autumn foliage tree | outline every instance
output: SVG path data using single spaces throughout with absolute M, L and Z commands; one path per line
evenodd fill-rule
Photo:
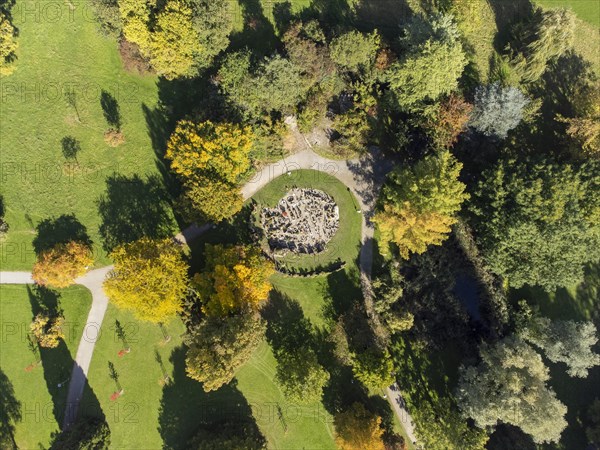
M 109 274 L 104 284 L 104 290 L 111 301 L 118 307 L 131 310 L 139 319 L 151 322 L 158 323 L 168 320 L 181 310 L 183 300 L 187 292 L 187 275 L 188 267 L 180 248 L 172 239 L 154 240 L 144 237 L 137 241 L 119 246 L 110 254 L 114 262 L 114 268 Z
M 436 114 L 428 120 L 427 127 L 428 133 L 433 141 L 434 145 L 438 148 L 448 148 L 455 144 L 460 134 L 466 129 L 473 106 L 457 94 L 451 94 L 450 96 L 438 104 Z
M 250 152 L 252 148 L 254 135 L 248 127 L 243 128 L 233 124 L 215 124 L 209 121 L 198 123 L 185 120 L 179 122 L 167 145 L 166 158 L 171 160 L 171 168 L 181 179 L 186 190 L 180 200 L 180 205 L 187 209 L 188 216 L 218 222 L 235 214 L 242 208 L 243 200 L 237 188 L 237 183 L 242 175 L 250 168 Z
M 336 432 L 336 443 L 341 450 L 384 450 L 383 435 L 384 430 L 381 427 L 382 418 L 370 412 L 360 403 L 355 403 L 346 411 L 337 413 L 334 418 L 334 424 Z
M 226 0 L 168 0 L 163 2 L 131 0 L 119 0 L 119 9 L 121 18 L 123 35 L 130 42 L 137 44 L 142 55 L 147 58 L 158 74 L 170 79 L 181 77 L 190 77 L 198 74 L 199 70 L 210 65 L 214 57 L 228 46 L 229 41 L 228 36 L 231 26 Z
M 261 302 L 266 300 L 272 286 L 268 278 L 275 272 L 273 263 L 265 259 L 258 248 L 249 246 L 235 246 L 213 245 L 207 244 L 205 250 L 206 264 L 203 272 L 195 274 L 193 279 L 195 287 L 203 303 L 203 311 L 209 316 L 218 316 L 222 317 L 240 312 L 247 309 L 257 310 Z
M 570 117 L 558 116 L 557 120 L 566 124 L 566 133 L 576 142 L 579 151 L 586 155 L 594 157 L 600 157 L 600 80 L 595 80 L 578 88 L 571 99 L 573 113 Z
M 229 317 L 209 317 L 196 327 L 192 329 L 185 339 L 188 346 L 186 357 L 186 371 L 188 376 L 203 383 L 203 387 L 206 392 L 218 389 L 232 380 L 240 367 L 248 361 L 264 337 L 266 324 L 256 313 L 244 313 Z
M 37 314 L 30 326 L 30 331 L 35 337 L 40 346 L 46 348 L 53 348 L 58 347 L 60 339 L 64 339 L 65 336 L 63 331 L 64 321 L 64 317 L 57 315 L 50 315 L 43 312 L 38 314 Z
M 380 209 L 373 218 L 381 233 L 381 238 L 384 244 L 392 242 L 398 246 L 400 255 L 407 260 L 411 252 L 419 254 L 424 253 L 429 245 L 441 245 L 451 231 L 451 227 L 456 221 L 456 214 L 460 209 L 463 201 L 470 197 L 465 191 L 465 186 L 458 178 L 462 165 L 447 150 L 436 155 L 427 157 L 412 167 L 397 167 L 389 176 L 380 196 Z
M 16 51 L 18 47 L 18 44 L 16 40 L 16 31 L 9 18 L 8 14 L 4 11 L 0 9 L 0 75 L 9 75 L 15 70 L 14 61 L 16 58 Z
M 63 288 L 74 284 L 76 278 L 85 274 L 87 268 L 93 264 L 93 259 L 89 246 L 85 243 L 74 241 L 58 244 L 52 248 L 41 252 L 33 268 L 32 277 L 37 284 L 57 288 Z

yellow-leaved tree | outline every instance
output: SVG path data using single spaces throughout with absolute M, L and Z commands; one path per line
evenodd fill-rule
M 383 435 L 384 430 L 381 427 L 382 418 L 370 412 L 360 403 L 355 403 L 346 411 L 337 413 L 334 418 L 334 422 L 336 433 L 336 444 L 342 450 L 384 450 Z
M 451 230 L 451 225 L 457 222 L 456 213 L 460 210 L 462 202 L 470 197 L 465 191 L 465 185 L 458 179 L 462 165 L 446 150 L 435 155 L 429 156 L 411 167 L 399 167 L 391 172 L 380 196 L 380 208 L 373 218 L 381 233 L 382 252 L 391 241 L 398 246 L 400 255 L 407 260 L 411 252 L 419 254 L 424 253 L 429 245 L 440 245 L 447 237 Z
M 8 15 L 4 11 L 0 10 L 0 75 L 9 75 L 13 72 L 15 67 L 13 63 L 16 58 L 16 51 L 18 47 L 18 44 L 16 40 L 16 35 L 15 28 L 12 24 Z
M 215 124 L 209 121 L 198 123 L 184 120 L 179 122 L 167 145 L 166 158 L 171 159 L 171 169 L 180 177 L 186 190 L 180 201 L 184 215 L 194 220 L 206 220 L 217 222 L 232 216 L 242 208 L 243 200 L 237 188 L 238 181 L 250 168 L 250 154 L 253 145 L 254 135 L 248 127 L 241 127 L 231 123 Z
M 123 25 L 123 35 L 127 41 L 137 44 L 142 55 L 147 58 L 157 74 L 169 79 L 180 77 L 192 77 L 198 74 L 201 68 L 209 66 L 212 62 L 214 57 L 228 46 L 231 23 L 227 0 L 164 0 L 159 2 L 155 0 L 118 0 L 120 14 Z
M 209 316 L 217 316 L 224 317 L 247 309 L 257 310 L 261 302 L 266 300 L 272 286 L 268 278 L 275 272 L 273 263 L 262 256 L 260 249 L 249 246 L 233 246 L 213 245 L 207 244 L 205 250 L 206 264 L 203 272 L 195 274 L 193 281 L 203 303 L 203 311 Z
M 51 248 L 40 253 L 33 268 L 32 277 L 37 284 L 57 288 L 64 288 L 74 284 L 76 278 L 83 275 L 89 267 L 93 264 L 93 260 L 90 248 L 87 244 L 75 241 L 58 244 Z
M 35 337 L 40 346 L 46 348 L 54 348 L 58 347 L 60 339 L 64 339 L 65 336 L 63 330 L 65 321 L 63 316 L 58 315 L 52 316 L 43 312 L 37 314 L 30 326 L 30 330 Z
M 161 323 L 172 317 L 182 309 L 182 302 L 187 293 L 188 284 L 187 277 L 188 266 L 179 245 L 170 238 L 162 240 L 154 240 L 144 237 L 137 241 L 121 245 L 115 248 L 111 254 L 115 266 L 104 283 L 104 290 L 111 301 L 118 307 L 131 310 L 140 319 L 155 323 Z

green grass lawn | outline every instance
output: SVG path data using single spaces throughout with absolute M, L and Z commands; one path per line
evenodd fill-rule
M 258 203 L 256 211 L 257 218 L 262 208 L 276 206 L 279 200 L 293 187 L 318 189 L 324 191 L 332 197 L 338 206 L 340 215 L 339 228 L 323 252 L 313 255 L 299 255 L 290 253 L 277 259 L 290 267 L 308 269 L 329 264 L 338 259 L 353 264 L 358 254 L 360 243 L 360 233 L 362 217 L 357 211 L 357 201 L 345 185 L 332 176 L 324 173 L 312 170 L 298 170 L 291 172 L 291 176 L 283 175 L 275 179 L 254 195 L 252 199 Z
M 600 74 L 600 2 L 592 0 L 535 0 L 535 2 L 545 8 L 555 8 L 562 7 L 573 10 L 577 17 L 575 32 L 574 45 L 575 50 L 579 53 L 592 64 L 597 74 Z
M 179 320 L 172 321 L 166 328 L 172 337 L 170 342 L 164 344 L 162 333 L 158 326 L 140 322 L 130 314 L 109 306 L 102 329 L 102 336 L 97 344 L 89 374 L 89 386 L 83 402 L 89 414 L 104 414 L 111 430 L 111 446 L 120 449 L 161 449 L 164 445 L 184 449 L 186 442 L 199 426 L 231 418 L 232 413 L 241 420 L 255 421 L 268 442 L 270 448 L 299 449 L 304 447 L 318 449 L 334 449 L 331 416 L 319 404 L 296 406 L 286 401 L 274 380 L 276 363 L 269 345 L 264 341 L 247 365 L 242 368 L 234 381 L 215 392 L 205 393 L 201 384 L 187 377 L 185 373 L 185 350 L 181 343 L 183 326 Z M 125 329 L 131 352 L 121 357 L 117 353 L 124 347 L 115 334 L 115 319 Z M 108 361 L 114 363 L 124 395 L 113 402 L 110 397 L 117 389 L 116 383 L 109 377 Z M 162 382 L 165 373 L 172 379 L 167 385 Z M 162 367 L 155 354 L 161 355 Z M 100 404 L 101 412 L 93 406 Z M 280 407 L 283 415 L 277 414 Z
M 180 349 L 182 335 L 184 328 L 180 320 L 176 319 L 164 327 L 172 339 L 168 343 L 164 342 L 163 334 L 158 325 L 141 322 L 134 318 L 132 314 L 109 305 L 102 327 L 102 334 L 96 345 L 88 376 L 89 388 L 84 395 L 84 403 L 90 414 L 100 414 L 94 406 L 98 402 L 111 430 L 111 444 L 114 448 L 125 449 L 135 449 L 140 448 L 157 449 L 162 447 L 163 438 L 159 429 L 163 396 L 167 390 L 161 381 L 166 373 L 173 378 L 174 365 L 181 365 Z M 183 416 L 184 412 L 191 407 L 190 402 L 182 400 L 181 405 L 182 420 L 186 423 L 179 423 L 182 432 L 190 433 L 194 426 L 195 416 Z M 118 375 L 119 382 L 125 393 L 115 401 L 111 400 L 111 395 L 118 390 L 115 382 L 109 376 L 109 361 L 113 364 Z M 125 347 L 116 334 L 116 321 L 118 321 L 125 332 L 126 339 L 131 351 L 120 358 L 117 353 Z M 174 354 L 180 355 L 175 360 L 171 359 Z M 194 392 L 190 392 L 191 399 Z
M 535 0 L 539 4 L 549 8 L 555 8 L 562 7 L 570 9 L 581 19 L 596 28 L 597 35 L 600 27 L 600 3 L 593 0 Z
M 67 2 L 59 2 L 55 6 L 57 20 L 50 18 L 45 3 L 31 0 L 19 0 L 15 6 L 14 21 L 19 30 L 19 47 L 16 71 L 11 76 L 2 78 L 0 106 L 0 183 L 10 229 L 6 241 L 2 243 L 0 259 L 3 270 L 30 270 L 35 258 L 31 244 L 35 228 L 41 220 L 70 213 L 87 228 L 87 232 L 93 241 L 97 266 L 108 264 L 99 231 L 102 220 L 98 210 L 98 201 L 107 189 L 106 179 L 116 172 L 126 176 L 140 174 L 141 181 L 129 180 L 136 191 L 149 192 L 148 184 L 163 184 L 147 181 L 145 176 L 158 174 L 155 156 L 145 117 L 144 106 L 152 109 L 157 101 L 156 77 L 126 73 L 122 68 L 116 42 L 99 34 L 89 6 L 81 4 L 71 11 Z M 125 143 L 114 149 L 104 142 L 104 132 L 109 128 L 100 101 L 103 90 L 113 96 L 119 107 Z M 63 156 L 62 140 L 67 137 L 75 139 L 80 147 L 75 159 Z M 122 207 L 136 203 L 131 199 L 115 196 L 113 191 L 113 203 Z M 116 191 L 127 194 L 128 179 L 120 179 Z M 65 92 L 75 93 L 75 106 L 68 104 Z M 19 13 L 24 9 L 41 12 L 36 16 Z
M 57 431 L 63 419 L 67 390 L 67 385 L 60 388 L 57 385 L 68 380 L 73 366 L 73 362 L 91 303 L 91 294 L 86 288 L 75 286 L 59 291 L 58 298 L 51 295 L 39 296 L 31 286 L 13 285 L 0 285 L 0 320 L 2 328 L 2 337 L 0 341 L 0 370 L 14 389 L 14 397 L 20 403 L 21 421 L 16 424 L 15 440 L 19 448 L 30 449 L 48 446 L 52 432 Z M 38 359 L 28 347 L 27 335 L 33 316 L 33 310 L 38 308 L 39 300 L 50 307 L 55 304 L 64 311 L 65 323 L 65 338 L 57 348 L 41 350 L 41 364 L 28 371 L 24 370 Z

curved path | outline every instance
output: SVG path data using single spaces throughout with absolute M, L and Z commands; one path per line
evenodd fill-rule
M 387 173 L 391 168 L 391 164 L 381 156 L 377 149 L 372 150 L 360 159 L 346 160 L 332 160 L 314 153 L 310 147 L 264 167 L 240 189 L 245 200 L 251 197 L 275 178 L 284 175 L 293 176 L 293 170 L 310 169 L 326 173 L 335 177 L 347 186 L 359 202 L 358 212 L 362 214 L 361 243 L 359 266 L 366 309 L 377 337 L 382 340 L 387 340 L 387 334 L 374 311 L 370 279 L 373 260 L 373 238 L 374 228 L 370 220 L 378 193 Z M 75 281 L 91 290 L 93 301 L 78 348 L 70 381 L 63 427 L 69 426 L 75 420 L 87 378 L 87 374 L 100 328 L 107 308 L 108 300 L 102 289 L 102 284 L 112 266 L 92 270 Z M 31 274 L 27 272 L 0 272 L 0 284 L 33 284 Z M 200 226 L 192 225 L 174 237 L 182 243 L 189 243 L 211 228 L 211 223 Z M 405 425 L 412 422 L 405 408 L 398 402 L 393 402 L 393 408 L 400 421 Z M 405 426 L 409 439 L 415 442 L 411 427 Z

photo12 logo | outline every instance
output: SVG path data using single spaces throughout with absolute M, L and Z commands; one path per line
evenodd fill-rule
M 96 22 L 96 16 L 92 2 L 88 1 L 66 0 L 67 1 L 44 0 L 28 0 L 19 2 L 12 8 L 12 16 L 22 24 L 33 23 L 72 23 L 82 19 L 87 22 Z
M 13 182 L 22 183 L 66 183 L 95 182 L 104 179 L 108 176 L 119 172 L 119 167 L 118 163 L 91 163 L 83 164 L 76 161 L 50 162 L 18 161 L 8 161 L 0 164 L 0 182 L 4 184 Z
M 112 82 L 108 84 L 101 80 L 87 80 L 55 81 L 51 80 L 39 81 L 25 81 L 17 82 L 9 80 L 0 81 L 0 104 L 7 103 L 18 103 L 55 104 L 59 102 L 64 102 L 76 109 L 78 104 L 87 103 L 100 103 L 104 96 L 108 94 L 117 102 L 126 104 L 139 102 L 139 85 L 134 83 L 118 83 Z

